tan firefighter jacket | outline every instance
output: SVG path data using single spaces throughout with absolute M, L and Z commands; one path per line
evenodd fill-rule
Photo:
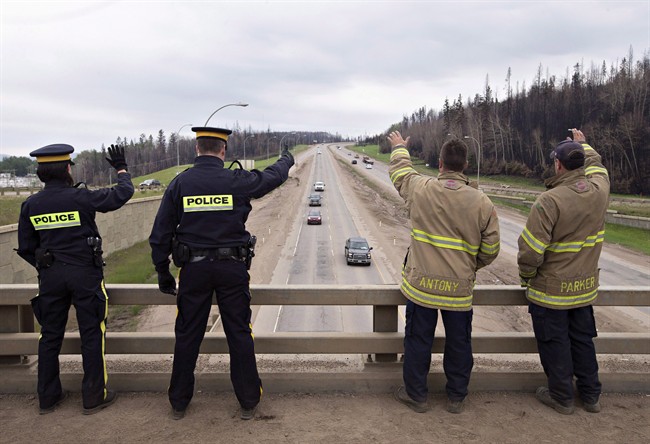
M 533 303 L 553 309 L 569 309 L 592 304 L 597 297 L 598 285 L 598 263 L 605 231 L 605 217 L 608 204 L 610 185 L 608 174 L 602 164 L 600 155 L 587 144 L 582 143 L 585 153 L 585 166 L 548 179 L 546 183 L 548 190 L 540 195 L 532 207 L 525 228 L 519 238 L 518 264 L 520 277 L 527 283 L 527 299 Z
M 443 172 L 436 178 L 422 175 L 413 169 L 409 153 L 403 145 L 397 145 L 391 154 L 389 172 L 391 180 L 399 193 L 405 201 L 409 212 L 412 227 L 411 242 L 403 268 L 401 290 L 405 297 L 417 304 L 426 307 L 457 311 L 469 311 L 472 306 L 472 296 L 476 271 L 492 262 L 497 256 L 500 246 L 498 218 L 493 204 L 485 194 L 468 185 L 469 179 L 459 172 Z

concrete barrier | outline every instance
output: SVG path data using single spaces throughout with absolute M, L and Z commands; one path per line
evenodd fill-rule
M 612 214 L 608 213 L 606 216 L 606 222 L 615 224 L 620 225 L 643 229 L 646 230 L 650 230 L 650 218 L 638 216 L 634 216 L 624 215 L 616 213 Z

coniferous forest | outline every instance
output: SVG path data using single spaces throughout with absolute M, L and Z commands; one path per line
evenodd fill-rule
M 631 47 L 627 55 L 615 63 L 589 64 L 577 63 L 561 76 L 550 74 L 540 64 L 531 86 L 512 80 L 509 67 L 503 83 L 504 97 L 498 97 L 487 77 L 481 93 L 467 99 L 459 96 L 452 100 L 446 99 L 440 111 L 424 106 L 391 126 L 386 132 L 358 140 L 364 143 L 379 144 L 382 152 L 390 151 L 386 138 L 389 131 L 398 130 L 405 136 L 410 136 L 409 148 L 411 155 L 437 167 L 441 146 L 450 137 L 464 138 L 470 149 L 468 176 L 476 173 L 480 153 L 480 175 L 508 175 L 544 179 L 553 174 L 549 153 L 557 143 L 569 135 L 568 128 L 579 128 L 585 133 L 587 140 L 601 155 L 610 174 L 612 192 L 644 195 L 650 192 L 650 55 L 647 51 L 640 60 L 635 60 Z M 129 168 L 133 176 L 143 175 L 174 166 L 192 163 L 195 156 L 193 135 L 182 136 L 160 130 L 156 136 L 141 134 L 137 140 L 127 137 L 117 137 L 114 143 L 126 145 Z M 283 145 L 337 142 L 344 140 L 340 135 L 323 132 L 288 132 L 243 130 L 236 124 L 228 144 L 228 159 L 263 158 L 276 156 Z M 108 183 L 111 169 L 104 159 L 106 146 L 99 149 L 74 148 L 81 151 L 75 158 L 74 177 L 91 185 L 104 185 Z M 0 161 L 0 171 L 12 170 L 19 176 L 34 171 L 35 165 L 32 160 L 20 157 L 10 157 Z
M 450 137 L 464 138 L 468 144 L 470 155 L 468 174 L 475 174 L 477 166 L 476 155 L 480 148 L 481 155 L 480 176 L 497 174 L 533 177 L 543 179 L 553 174 L 553 164 L 549 155 L 556 144 L 568 136 L 568 128 L 579 128 L 585 133 L 587 140 L 601 155 L 610 175 L 613 193 L 646 194 L 650 192 L 650 58 L 647 52 L 640 61 L 634 61 L 632 49 L 620 63 L 585 66 L 579 62 L 561 78 L 544 72 L 541 64 L 531 86 L 512 84 L 509 68 L 505 80 L 506 97 L 497 98 L 487 78 L 482 92 L 467 100 L 459 97 L 452 101 L 446 100 L 441 111 L 428 110 L 423 107 L 392 126 L 389 131 L 398 130 L 405 136 L 410 136 L 409 149 L 412 154 L 437 167 L 441 145 Z M 379 144 L 382 153 L 391 150 L 384 135 L 366 141 Z

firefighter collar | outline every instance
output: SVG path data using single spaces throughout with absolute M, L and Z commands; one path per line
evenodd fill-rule
M 586 182 L 585 172 L 584 168 L 577 168 L 577 169 L 570 171 L 558 176 L 558 175 L 549 178 L 545 181 L 545 185 L 547 189 L 551 189 L 560 186 L 570 186 L 575 185 L 582 180 L 582 182 Z M 579 190 L 585 187 L 579 187 L 578 190 Z
M 469 184 L 469 179 L 463 174 L 459 172 L 449 171 L 450 172 L 439 173 L 438 180 L 442 186 L 449 189 L 456 190 L 460 188 Z

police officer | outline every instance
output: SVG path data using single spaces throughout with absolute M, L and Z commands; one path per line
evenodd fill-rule
M 408 300 L 406 307 L 403 377 L 405 385 L 397 388 L 394 394 L 396 399 L 418 413 L 425 413 L 428 409 L 427 398 L 428 394 L 427 379 L 431 362 L 431 353 L 439 310 L 446 330 L 443 364 L 446 377 L 447 411 L 451 413 L 462 413 L 473 364 L 471 343 L 472 297 L 476 271 L 492 262 L 498 255 L 500 243 L 498 219 L 494 206 L 486 195 L 469 185 L 469 179 L 462 173 L 467 166 L 467 147 L 461 140 L 453 139 L 444 144 L 440 154 L 439 167 L 440 173 L 437 179 L 422 175 L 414 169 L 407 149 L 408 139 L 404 140 L 399 132 L 391 132 L 388 137 L 392 148 L 389 170 L 391 181 L 408 206 L 412 229 L 412 239 L 403 267 L 401 291 Z
M 84 374 L 82 385 L 83 414 L 93 414 L 112 404 L 116 398 L 116 393 L 106 389 L 107 375 L 104 352 L 108 300 L 103 279 L 102 240 L 95 222 L 96 212 L 114 211 L 123 206 L 133 195 L 134 189 L 125 159 L 124 147 L 110 145 L 107 161 L 117 170 L 118 182 L 115 187 L 91 191 L 83 187 L 74 186 L 71 171 L 73 146 L 63 144 L 47 145 L 30 153 L 38 162 L 37 175 L 45 185 L 43 190 L 30 197 L 22 204 L 18 229 L 18 254 L 38 270 L 39 294 L 31 301 L 35 317 L 41 326 L 38 351 L 38 389 L 40 414 L 51 413 L 67 397 L 61 386 L 59 374 L 59 356 L 71 303 L 75 306 L 81 339 Z
M 176 265 L 180 266 L 175 329 L 176 340 L 171 380 L 168 392 L 174 420 L 183 418 L 194 392 L 194 370 L 206 328 L 212 297 L 215 293 L 224 330 L 229 347 L 231 380 L 240 405 L 242 419 L 253 419 L 262 391 L 262 384 L 257 371 L 252 334 L 248 269 L 252 255 L 252 238 L 244 225 L 252 208 L 249 200 L 261 197 L 278 187 L 288 178 L 288 171 L 294 163 L 293 156 L 285 149 L 277 162 L 263 171 L 223 168 L 230 130 L 210 127 L 193 127 L 197 140 L 194 166 L 176 176 L 164 193 L 149 240 L 160 289 L 164 293 L 175 294 L 176 282 L 169 269 L 171 253 Z
M 539 196 L 531 209 L 525 228 L 519 238 L 518 268 L 523 287 L 527 287 L 526 293 L 541 362 L 548 379 L 548 387 L 539 387 L 536 392 L 537 399 L 562 414 L 574 413 L 574 399 L 573 378 L 575 374 L 577 390 L 587 412 L 598 413 L 601 409 L 599 401 L 601 386 L 598 376 L 598 367 L 593 339 L 597 335 L 592 305 L 598 296 L 598 263 L 604 238 L 606 210 L 608 206 L 610 185 L 608 173 L 601 161 L 601 156 L 588 144 L 582 130 L 571 129 L 572 137 L 559 143 L 551 153 L 556 175 L 546 181 L 547 190 Z

